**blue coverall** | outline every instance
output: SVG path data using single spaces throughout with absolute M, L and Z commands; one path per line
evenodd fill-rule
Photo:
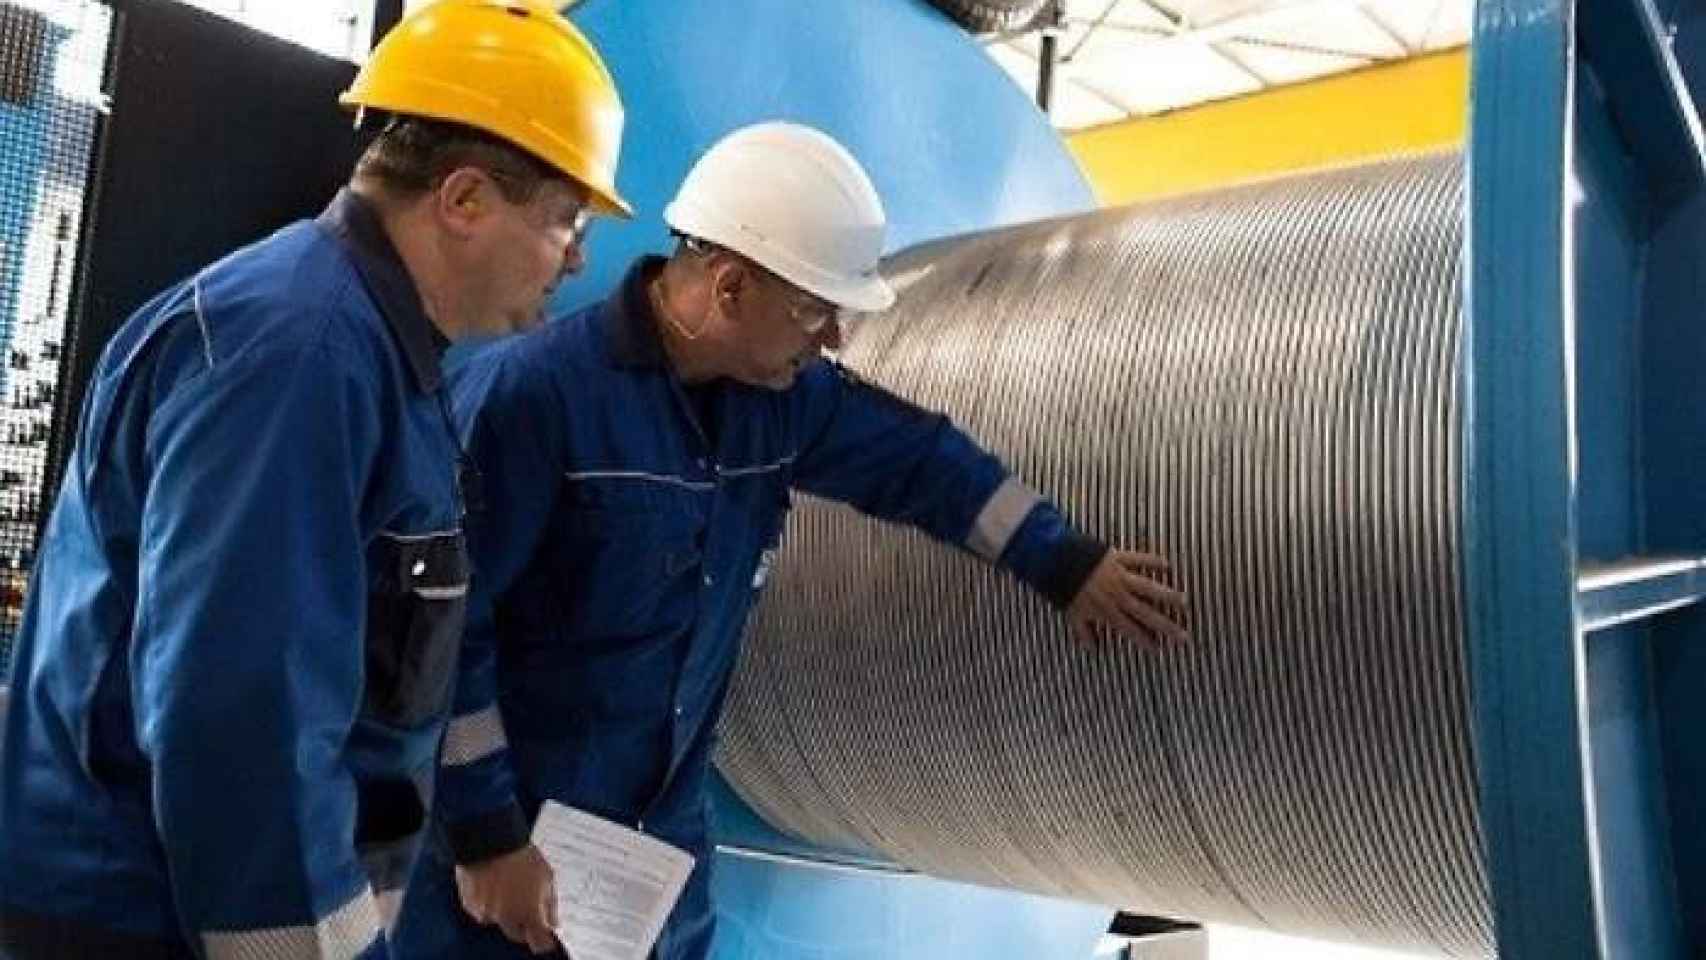
M 845 502 L 870 515 L 909 524 L 1007 568 L 1060 606 L 1070 603 L 1107 548 L 1073 530 L 1055 507 L 1024 486 L 941 415 L 922 410 L 825 360 L 804 369 L 792 387 L 780 393 L 721 381 L 696 401 L 672 375 L 644 286 L 662 265 L 654 258 L 639 262 L 609 300 L 481 353 L 453 375 L 454 406 L 469 430 L 469 451 L 485 479 L 488 508 L 468 529 L 475 570 L 463 659 L 439 774 L 434 837 L 417 864 L 394 941 L 405 960 L 530 956 L 493 927 L 475 925 L 458 905 L 451 863 L 477 862 L 524 845 L 540 802 L 550 798 L 654 835 L 697 856 L 697 866 L 655 950 L 660 960 L 696 960 L 707 955 L 712 931 L 705 791 L 716 725 L 748 615 L 779 541 L 793 488 Z
M 405 881 L 448 705 L 468 586 L 458 487 L 459 454 L 440 368 L 440 345 L 407 272 L 367 202 L 345 190 L 317 220 L 298 222 L 171 287 L 129 318 L 105 348 L 86 395 L 73 451 L 39 556 L 18 642 L 0 764 L 0 954 L 9 958 L 386 958 L 374 895 Z

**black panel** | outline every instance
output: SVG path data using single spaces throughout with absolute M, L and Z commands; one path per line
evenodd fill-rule
M 54 465 L 61 466 L 87 379 L 102 346 L 128 314 L 160 289 L 289 222 L 318 212 L 347 178 L 358 148 L 350 117 L 335 101 L 354 75 L 354 65 L 260 33 L 228 19 L 169 0 L 136 0 L 118 5 L 120 24 L 112 76 L 114 100 L 101 145 L 88 237 L 55 436 Z

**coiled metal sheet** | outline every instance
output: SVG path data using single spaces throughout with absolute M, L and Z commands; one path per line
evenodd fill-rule
M 1492 954 L 1492 928 L 1477 812 L 1460 583 L 1462 174 L 1457 156 L 1391 162 L 952 240 L 900 255 L 888 267 L 903 296 L 894 311 L 866 319 L 845 354 L 853 368 L 923 405 L 945 410 L 1093 533 L 1166 551 L 1193 600 L 1193 644 L 1170 652 L 1073 645 L 1062 618 L 1009 577 L 915 534 L 803 497 L 792 518 L 781 565 L 758 609 L 726 714 L 718 761 L 739 793 L 776 826 L 825 845 L 868 849 L 932 874 L 1159 913 L 1474 957 Z

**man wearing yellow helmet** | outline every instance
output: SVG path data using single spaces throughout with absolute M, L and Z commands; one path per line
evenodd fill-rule
M 0 958 L 383 958 L 391 953 L 380 920 L 405 876 L 426 813 L 418 785 L 431 775 L 461 634 L 468 569 L 461 528 L 464 511 L 477 509 L 478 478 L 452 431 L 439 360 L 443 346 L 462 337 L 505 333 L 534 324 L 554 284 L 580 266 L 579 236 L 591 214 L 628 214 L 613 184 L 624 113 L 609 75 L 593 48 L 554 10 L 534 0 L 444 0 L 410 15 L 381 43 L 342 101 L 377 118 L 380 130 L 349 182 L 318 219 L 293 224 L 162 292 L 119 328 L 92 379 L 62 491 L 46 531 L 18 642 L 0 771 Z

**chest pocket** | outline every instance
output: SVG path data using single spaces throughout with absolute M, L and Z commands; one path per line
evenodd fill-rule
M 554 521 L 554 553 L 549 573 L 561 620 L 571 634 L 592 642 L 601 637 L 634 639 L 667 630 L 692 617 L 696 590 L 707 571 L 705 553 L 708 515 L 715 492 L 714 484 L 625 476 L 569 476 Z
M 470 569 L 461 529 L 420 535 L 381 534 L 374 548 L 376 574 L 370 597 L 366 658 L 365 713 L 375 719 L 398 727 L 414 727 L 436 717 L 447 706 L 464 622 Z

